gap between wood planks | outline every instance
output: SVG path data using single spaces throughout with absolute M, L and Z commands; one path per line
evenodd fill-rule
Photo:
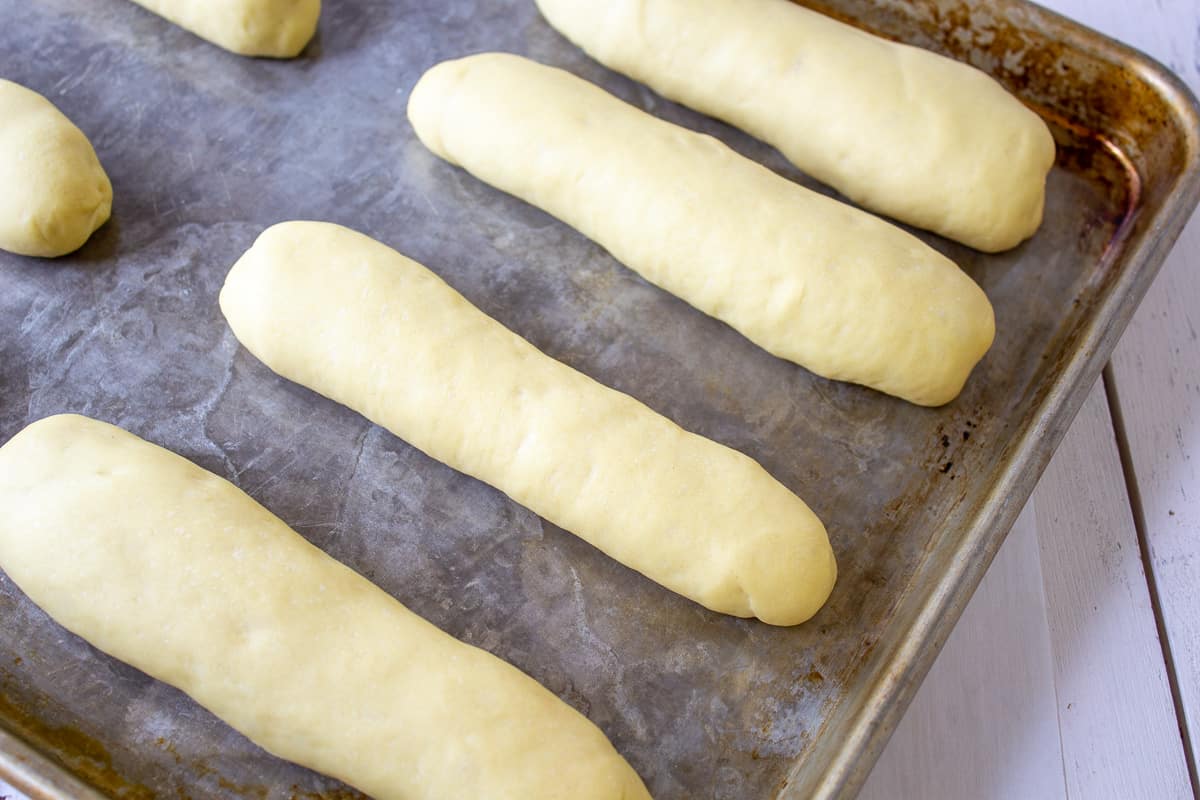
M 1180 736 L 1183 744 L 1185 760 L 1194 797 L 1200 797 L 1200 787 L 1193 743 L 1190 736 L 1186 710 L 1182 697 L 1176 665 L 1161 604 L 1151 557 L 1145 512 L 1134 466 L 1116 381 L 1111 362 L 1104 367 L 1101 380 L 1103 384 L 1127 495 L 1131 509 L 1139 549 L 1165 667 Z

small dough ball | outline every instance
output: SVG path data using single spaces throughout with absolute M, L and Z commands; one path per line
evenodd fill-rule
M 21 255 L 52 257 L 64 255 L 80 248 L 95 230 L 110 218 L 112 200 L 111 183 L 86 136 L 50 102 L 39 94 L 15 83 L 0 79 L 0 248 Z
M 317 27 L 321 7 L 320 0 L 133 0 L 138 4 L 198 36 L 234 53 L 247 56 L 290 58 L 297 56 L 312 38 Z

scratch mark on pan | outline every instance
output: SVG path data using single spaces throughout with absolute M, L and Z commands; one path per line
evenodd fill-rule
M 267 478 L 246 493 L 251 495 L 257 497 L 263 489 L 275 482 L 279 478 L 282 473 L 299 460 L 299 455 L 294 453 L 289 460 L 275 470 L 271 472 Z
M 225 200 L 227 205 L 233 205 L 233 200 L 226 176 L 222 173 L 218 172 L 225 195 Z
M 338 511 L 334 522 L 330 527 L 341 528 L 344 520 L 351 494 L 351 490 L 356 480 L 365 448 L 367 439 L 373 431 L 377 430 L 377 426 L 368 424 L 358 439 L 356 446 L 353 464 L 346 482 L 342 503 Z
M 440 211 L 424 191 L 418 190 L 419 194 L 436 216 L 441 216 Z

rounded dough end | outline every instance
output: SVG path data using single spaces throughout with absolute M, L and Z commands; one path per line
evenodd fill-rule
M 940 407 L 956 399 L 961 392 L 974 369 L 987 353 L 994 341 L 996 331 L 994 310 L 982 289 L 964 275 L 965 280 L 970 282 L 976 291 L 964 298 L 960 331 L 961 340 L 948 343 L 944 353 L 938 356 L 946 366 L 945 380 L 914 390 L 911 396 L 904 398 L 918 405 L 929 407 Z
M 825 605 L 833 590 L 837 576 L 836 559 L 824 527 L 813 514 L 812 524 L 805 529 L 804 535 L 796 537 L 795 552 L 786 557 L 787 543 L 782 543 L 777 547 L 760 547 L 746 550 L 747 555 L 759 563 L 753 565 L 758 575 L 761 588 L 747 596 L 750 614 L 765 623 L 777 626 L 794 626 L 808 621 Z
M 407 107 L 407 116 L 417 136 L 426 147 L 444 160 L 457 165 L 447 152 L 441 137 L 442 119 L 447 99 L 451 96 L 454 84 L 460 80 L 467 68 L 466 59 L 457 59 L 439 63 L 425 71 L 411 91 Z
M 315 34 L 321 10 L 321 0 L 162 0 L 133 0 L 138 4 L 192 33 L 230 52 L 248 57 L 292 58 L 299 55 Z
M 1003 176 L 993 175 L 988 183 L 1010 199 L 988 214 L 977 213 L 957 223 L 952 230 L 940 232 L 984 253 L 1000 253 L 1016 247 L 1032 237 L 1039 229 L 1043 220 L 1048 176 L 1056 160 L 1057 148 L 1053 135 L 1045 122 L 1032 110 L 1024 108 L 1023 125 L 1013 132 L 1014 143 L 1011 149 L 1011 162 L 1004 162 L 1007 170 Z
M 87 137 L 49 101 L 35 92 L 12 82 L 0 80 L 0 164 L 0 185 L 7 189 L 0 197 L 0 248 L 21 255 L 56 258 L 77 250 L 110 217 L 112 201 L 111 183 Z
M 242 55 L 278 58 L 294 58 L 302 52 L 316 33 L 321 10 L 320 0 L 268 0 L 257 4 L 252 23 L 245 32 L 245 40 L 227 48 Z

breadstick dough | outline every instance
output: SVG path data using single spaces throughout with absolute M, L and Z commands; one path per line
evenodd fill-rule
M 439 64 L 425 74 L 411 93 L 407 113 L 418 135 L 432 151 L 495 186 L 545 210 L 583 232 L 645 278 L 730 325 L 767 350 L 826 377 L 864 384 L 922 405 L 941 405 L 953 399 L 994 338 L 994 313 L 983 291 L 952 262 L 908 233 L 869 214 L 806 189 L 745 158 L 714 139 L 662 121 L 565 72 L 508 54 L 484 54 Z
M 648 85 L 664 96 L 724 120 L 773 145 L 802 170 L 832 186 L 862 206 L 988 252 L 1009 249 L 1033 234 L 1042 221 L 1046 176 L 1055 159 L 1055 143 L 1045 123 L 991 77 L 970 66 L 921 49 L 884 40 L 785 0 L 536 0 L 544 16 L 557 29 L 602 63 Z
M 324 222 L 288 222 L 267 229 L 233 267 L 220 294 L 221 307 L 239 341 L 274 371 L 360 412 L 433 457 L 502 490 L 513 499 L 659 583 L 714 610 L 780 625 L 797 624 L 813 616 L 830 594 L 837 568 L 824 528 L 807 506 L 746 455 L 684 430 L 627 395 L 604 386 L 544 354 L 482 312 L 424 267 L 362 234 Z
M 320 0 L 132 0 L 138 4 L 195 34 L 225 49 L 241 55 L 283 58 L 292 58 L 299 54 L 314 35 L 320 13 Z
M 49 257 L 65 255 L 81 247 L 95 230 L 107 221 L 111 213 L 112 193 L 111 183 L 86 136 L 49 101 L 36 92 L 0 78 L 0 249 L 23 255 Z
M 0 568 L 56 621 L 102 650 L 183 691 L 270 752 L 348 782 L 379 800 L 462 800 L 466 798 L 650 800 L 639 778 L 592 723 L 520 671 L 484 651 L 453 639 L 411 612 L 371 583 L 315 548 L 238 488 L 182 458 L 118 428 L 80 416 L 60 415 L 33 423 L 0 450 Z

